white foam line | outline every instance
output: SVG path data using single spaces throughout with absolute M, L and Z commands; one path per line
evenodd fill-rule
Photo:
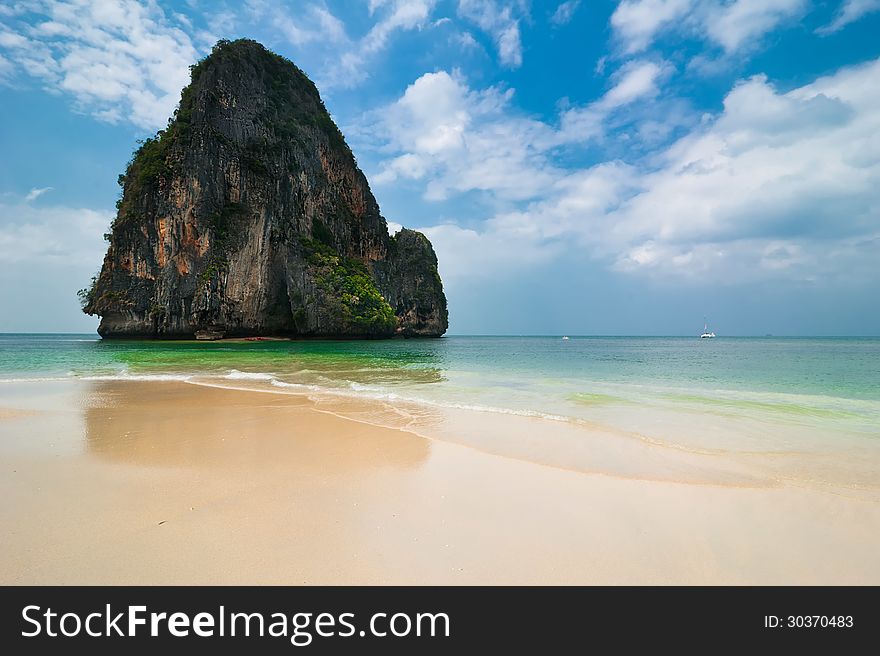
M 374 387 L 367 391 L 365 386 L 354 384 L 347 390 L 300 383 L 288 383 L 271 376 L 265 377 L 232 377 L 227 375 L 223 377 L 228 380 L 250 379 L 259 380 L 268 380 L 271 386 L 282 389 L 297 390 L 304 394 L 310 392 L 329 396 L 386 401 L 395 401 L 433 407 L 537 418 L 570 423 L 580 421 L 575 418 L 529 410 L 519 410 L 482 405 L 435 401 L 404 396 L 391 392 L 381 392 Z M 267 393 L 286 393 L 259 387 L 247 388 L 210 382 L 211 380 L 190 378 L 186 382 L 213 387 L 245 391 L 253 391 Z
M 207 387 L 231 390 L 298 396 L 303 396 L 315 402 L 319 402 L 329 396 L 389 402 L 391 409 L 398 412 L 403 410 L 394 406 L 393 402 L 411 403 L 415 405 L 543 419 L 613 432 L 622 436 L 636 439 L 651 446 L 673 449 L 700 455 L 717 455 L 727 453 L 723 450 L 695 449 L 650 438 L 642 434 L 616 430 L 577 418 L 526 410 L 518 410 L 473 404 L 463 404 L 452 402 L 441 402 L 402 396 L 392 392 L 384 393 L 364 393 L 354 389 L 344 390 L 282 381 L 270 376 L 269 381 L 274 389 L 263 387 L 242 387 L 213 381 L 209 378 L 181 375 L 132 375 L 125 373 L 114 375 L 84 377 L 77 380 L 182 382 Z M 322 408 L 315 408 L 323 412 L 372 425 L 406 430 L 431 439 L 435 439 L 409 427 L 389 426 L 385 423 L 360 420 Z M 78 378 L 55 378 L 56 381 L 73 380 Z M 22 379 L 29 383 L 38 379 Z M 268 379 L 260 376 L 259 381 Z M 224 376 L 228 380 L 234 380 Z
M 275 379 L 274 375 L 269 373 L 255 372 L 245 372 L 234 369 L 230 369 L 227 374 L 223 377 L 230 380 L 267 380 L 271 381 Z
M 291 389 L 289 392 L 258 387 L 246 388 L 214 383 L 209 381 L 192 379 L 187 381 L 192 384 L 231 390 L 303 396 L 315 402 L 319 402 L 329 396 L 372 400 L 382 402 L 388 402 L 393 410 L 400 410 L 393 405 L 394 401 L 445 409 L 457 409 L 474 412 L 479 412 L 548 420 L 580 426 L 592 430 L 600 430 L 637 440 L 647 445 L 660 448 L 667 448 L 697 455 L 721 455 L 728 452 L 724 450 L 689 447 L 652 438 L 637 432 L 623 431 L 575 417 L 570 417 L 528 410 L 518 410 L 472 404 L 462 404 L 451 402 L 440 402 L 401 396 L 395 393 L 373 394 L 358 393 L 353 390 L 335 390 L 312 385 L 293 383 L 276 380 L 271 381 L 272 387 Z M 378 426 L 393 427 L 382 423 L 363 422 Z M 321 409 L 323 412 L 337 413 Z M 339 413 L 340 418 L 346 416 Z

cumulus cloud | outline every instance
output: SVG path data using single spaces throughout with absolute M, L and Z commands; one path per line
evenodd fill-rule
M 552 180 L 543 144 L 553 137 L 553 131 L 545 124 L 528 118 L 508 116 L 512 91 L 495 88 L 473 91 L 459 74 L 441 71 L 423 75 L 409 86 L 397 102 L 378 111 L 375 130 L 388 138 L 386 148 L 397 153 L 372 180 L 380 185 L 402 178 L 426 181 L 425 197 L 435 200 L 447 198 L 450 194 L 471 191 L 489 191 L 502 198 L 519 199 L 531 197 Z
M 68 95 L 77 110 L 109 123 L 129 122 L 140 128 L 151 130 L 163 127 L 178 102 L 180 91 L 189 81 L 189 67 L 220 37 L 228 36 L 240 23 L 268 25 L 293 46 L 306 53 L 304 59 L 318 61 L 316 76 L 323 89 L 356 86 L 368 77 L 370 59 L 388 47 L 396 32 L 428 27 L 436 0 L 372 0 L 368 6 L 373 22 L 367 32 L 356 39 L 347 33 L 345 24 L 321 2 L 299 4 L 295 12 L 262 0 L 248 0 L 238 12 L 218 11 L 201 17 L 206 28 L 195 28 L 192 18 L 165 9 L 158 3 L 135 0 L 35 0 L 10 13 L 0 25 L 0 82 L 8 83 L 17 73 L 36 78 L 50 90 Z
M 558 169 L 549 153 L 573 140 L 565 118 L 572 112 L 614 112 L 655 94 L 658 71 L 643 61 L 622 74 L 604 96 L 585 108 L 564 111 L 558 127 L 516 115 L 509 105 L 511 91 L 469 89 L 461 77 L 440 72 L 419 78 L 387 113 L 400 132 L 390 147 L 406 151 L 392 158 L 382 174 L 387 181 L 401 175 L 422 181 L 430 198 L 433 190 L 443 190 L 442 198 L 478 188 L 509 205 L 486 219 L 478 230 L 449 224 L 428 229 L 447 268 L 474 272 L 463 253 L 502 252 L 512 261 L 525 263 L 573 247 L 619 271 L 715 281 L 784 277 L 804 281 L 869 272 L 880 240 L 880 110 L 880 64 L 879 60 L 845 69 L 784 93 L 761 75 L 737 83 L 726 96 L 722 112 L 705 118 L 682 137 L 648 156 L 603 162 L 583 169 Z
M 458 9 L 458 16 L 475 24 L 482 30 L 491 36 L 496 46 L 500 63 L 509 68 L 518 68 L 522 63 L 523 49 L 520 28 L 521 17 L 526 14 L 525 4 L 521 2 L 503 3 L 492 0 L 459 0 Z
M 880 0 L 845 0 L 831 23 L 816 30 L 817 34 L 826 35 L 839 31 L 848 25 L 857 21 L 866 15 L 880 10 Z
M 513 90 L 499 87 L 472 90 L 460 73 L 443 71 L 423 75 L 410 85 L 398 101 L 374 113 L 375 124 L 365 131 L 385 137 L 384 150 L 393 154 L 371 178 L 377 186 L 403 180 L 423 181 L 425 187 L 424 196 L 429 200 L 443 200 L 453 195 L 472 191 L 485 192 L 502 201 L 522 201 L 540 196 L 566 173 L 554 163 L 554 149 L 602 138 L 608 122 L 623 116 L 621 111 L 639 100 L 646 111 L 660 91 L 659 82 L 668 72 L 668 66 L 662 62 L 634 61 L 620 70 L 612 79 L 612 85 L 604 95 L 591 104 L 564 109 L 557 126 L 515 112 L 512 106 Z M 629 138 L 636 141 L 641 135 L 635 129 Z
M 705 40 L 721 48 L 727 55 L 742 50 L 759 41 L 761 37 L 785 22 L 799 17 L 807 8 L 807 0 L 729 0 L 721 2 L 714 0 L 622 0 L 612 15 L 610 24 L 624 54 L 634 54 L 644 51 L 664 32 L 682 33 Z
M 133 0 L 65 1 L 46 0 L 27 5 L 0 30 L 0 45 L 9 61 L 21 72 L 38 79 L 50 89 L 71 96 L 77 109 L 109 122 L 128 121 L 141 128 L 155 129 L 164 125 L 179 99 L 180 90 L 188 81 L 188 66 L 198 58 L 197 51 L 179 19 L 168 17 L 158 5 L 140 3 Z
M 862 257 L 867 244 L 876 244 L 880 230 L 880 210 L 875 191 L 880 180 L 880 139 L 875 138 L 880 126 L 880 60 L 845 70 L 782 94 L 760 75 L 738 84 L 726 97 L 723 112 L 663 152 L 655 169 L 637 171 L 630 180 L 630 190 L 616 210 L 592 216 L 609 228 L 584 234 L 584 239 L 614 259 L 616 268 L 719 277 L 773 274 L 783 270 L 787 275 L 808 278 L 825 269 L 831 257 Z M 551 210 L 557 212 L 565 197 L 549 200 Z

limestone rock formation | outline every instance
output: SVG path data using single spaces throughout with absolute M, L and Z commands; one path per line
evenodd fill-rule
M 230 336 L 261 335 L 337 337 L 441 336 L 447 328 L 447 308 L 433 248 L 424 235 L 407 229 L 392 237 L 366 181 L 343 137 L 325 109 L 315 85 L 295 65 L 251 40 L 220 41 L 210 55 L 192 67 L 192 78 L 168 127 L 141 145 L 120 180 L 123 191 L 109 237 L 110 246 L 91 288 L 81 291 L 85 312 L 102 316 L 98 333 L 105 337 L 145 337 L 190 338 L 202 330 Z

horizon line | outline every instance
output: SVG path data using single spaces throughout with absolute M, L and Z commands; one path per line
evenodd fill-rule
M 688 334 L 607 334 L 595 333 L 581 334 L 561 332 L 557 333 L 448 333 L 436 338 L 403 338 L 407 339 L 439 339 L 445 337 L 501 337 L 590 338 L 682 338 L 700 337 L 698 333 Z M 780 334 L 767 333 L 763 334 L 728 334 L 716 335 L 715 339 L 724 338 L 812 338 L 816 339 L 827 338 L 880 338 L 880 334 L 823 334 L 819 335 L 801 334 Z M 61 331 L 0 331 L 0 336 L 17 335 L 85 335 L 93 336 L 97 339 L 104 339 L 95 332 Z M 324 339 L 328 341 L 347 341 L 336 338 L 307 337 L 312 341 Z M 135 340 L 151 341 L 156 338 L 131 338 Z M 157 341 L 187 341 L 175 339 L 154 340 Z M 386 341 L 391 338 L 364 341 Z M 361 341 L 352 337 L 349 341 Z M 125 341 L 111 339 L 107 341 Z

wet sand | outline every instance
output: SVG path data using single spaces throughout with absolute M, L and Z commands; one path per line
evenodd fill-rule
M 870 490 L 848 491 L 775 477 L 744 462 L 712 460 L 705 466 L 697 453 L 672 454 L 646 444 L 634 446 L 603 434 L 585 442 L 576 463 L 537 458 L 524 435 L 558 439 L 545 421 L 471 414 L 417 417 L 393 427 L 374 425 L 387 409 L 377 403 L 214 388 L 177 382 L 97 381 L 5 384 L 0 405 L 0 486 L 3 539 L 0 543 L 0 584 L 709 584 L 880 584 L 880 499 Z M 503 453 L 478 439 L 490 422 L 511 434 L 519 447 Z M 426 421 L 439 439 L 427 439 Z

